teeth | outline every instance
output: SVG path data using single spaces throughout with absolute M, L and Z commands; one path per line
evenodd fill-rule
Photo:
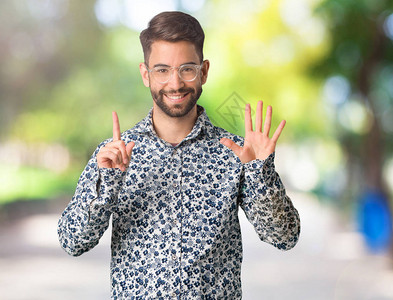
M 173 100 L 177 100 L 182 98 L 183 96 L 182 95 L 178 96 L 171 96 L 167 95 L 167 97 Z

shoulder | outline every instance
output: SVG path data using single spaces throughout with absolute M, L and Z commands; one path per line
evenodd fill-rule
M 122 140 L 127 144 L 132 141 L 135 142 L 140 142 L 144 140 L 146 137 L 148 135 L 142 132 L 141 132 L 137 126 L 138 124 L 134 126 L 134 127 L 123 132 L 121 136 Z
M 132 141 L 136 142 L 140 141 L 141 142 L 142 141 L 149 136 L 154 133 L 153 125 L 151 120 L 152 114 L 152 109 L 150 109 L 150 110 L 146 117 L 138 122 L 131 128 L 127 130 L 122 133 L 122 139 L 126 144 Z

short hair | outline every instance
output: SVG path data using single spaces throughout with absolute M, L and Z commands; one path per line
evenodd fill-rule
M 161 40 L 169 42 L 187 41 L 192 43 L 195 47 L 197 53 L 202 63 L 203 60 L 203 47 L 205 35 L 201 26 L 197 19 L 186 13 L 175 11 L 168 12 L 163 12 L 153 17 L 149 23 L 147 28 L 140 33 L 140 42 L 141 42 L 144 54 L 144 59 L 147 64 L 151 53 L 151 47 L 153 42 Z

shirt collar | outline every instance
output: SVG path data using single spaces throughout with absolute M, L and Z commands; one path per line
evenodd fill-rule
M 188 140 L 197 137 L 200 133 L 204 133 L 211 137 L 213 136 L 213 130 L 214 126 L 211 122 L 206 113 L 205 109 L 201 106 L 197 104 L 197 112 L 198 116 L 193 128 L 184 140 Z M 152 134 L 157 135 L 154 129 L 152 119 L 153 108 L 151 108 L 149 112 L 145 118 L 135 125 L 133 129 L 134 132 Z

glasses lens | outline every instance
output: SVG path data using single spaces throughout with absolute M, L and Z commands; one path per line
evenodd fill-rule
M 197 74 L 197 66 L 195 65 L 182 65 L 179 69 L 179 74 L 182 79 L 186 81 L 192 81 L 196 78 Z
M 159 66 L 161 67 L 156 67 L 151 70 L 151 73 L 155 80 L 160 83 L 165 83 L 169 81 L 171 77 L 173 71 L 171 67 L 164 67 Z M 178 73 L 181 79 L 185 81 L 193 81 L 197 77 L 198 71 L 198 66 L 194 65 L 183 65 L 179 67 L 179 69 Z
M 162 82 L 163 83 L 169 80 L 171 75 L 171 71 L 170 68 L 166 67 L 157 67 L 152 70 L 152 75 L 158 82 Z

